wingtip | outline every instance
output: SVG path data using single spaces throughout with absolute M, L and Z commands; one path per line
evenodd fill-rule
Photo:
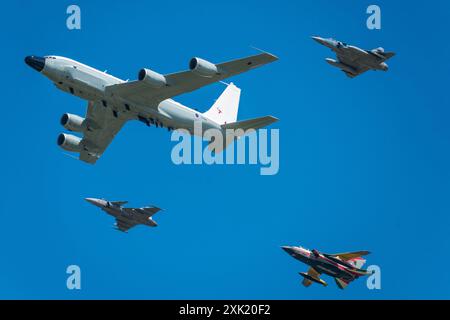
M 279 118 L 273 116 L 268 116 L 273 120 L 273 124 L 274 123 L 279 121 Z
M 260 52 L 265 55 L 266 55 L 272 59 L 272 61 L 274 61 L 279 60 L 278 56 L 275 55 L 269 52 L 253 46 L 250 46 L 251 48 Z

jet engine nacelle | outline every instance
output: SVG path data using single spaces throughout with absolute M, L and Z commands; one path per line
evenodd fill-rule
M 160 88 L 166 85 L 167 85 L 167 81 L 164 75 L 158 73 L 148 69 L 141 69 L 138 74 L 138 77 L 139 81 L 144 81 L 150 85 L 151 86 L 156 88 Z
M 85 118 L 72 114 L 66 113 L 64 114 L 63 114 L 60 120 L 61 125 L 66 129 L 70 131 L 79 132 L 83 131 L 84 128 Z
M 79 152 L 81 149 L 80 143 L 82 139 L 78 137 L 70 134 L 67 134 L 63 133 L 58 136 L 57 141 L 58 146 L 65 150 L 73 152 Z
M 193 72 L 201 76 L 208 77 L 212 77 L 215 75 L 219 74 L 219 72 L 218 67 L 214 64 L 200 58 L 195 57 L 190 60 L 189 65 L 189 69 Z

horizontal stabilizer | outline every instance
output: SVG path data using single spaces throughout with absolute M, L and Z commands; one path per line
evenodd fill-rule
M 227 148 L 235 139 L 243 136 L 247 133 L 246 131 L 251 129 L 256 130 L 267 126 L 279 120 L 272 116 L 265 116 L 263 117 L 257 118 L 241 121 L 230 123 L 224 124 L 220 127 L 225 131 L 225 136 L 223 140 L 223 145 L 219 145 L 212 142 L 208 145 L 208 150 L 213 150 L 217 153 L 221 152 Z M 230 133 L 225 130 L 236 130 Z M 239 129 L 242 130 L 235 131 Z
M 265 117 L 261 117 L 247 120 L 239 121 L 222 125 L 222 129 L 230 129 L 234 130 L 241 129 L 245 131 L 251 129 L 257 130 L 257 129 L 265 127 L 273 123 L 278 121 L 278 119 L 272 116 L 263 116 Z

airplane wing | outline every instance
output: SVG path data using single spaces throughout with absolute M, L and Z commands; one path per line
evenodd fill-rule
M 321 274 L 322 273 L 317 272 L 314 268 L 310 267 L 307 273 L 308 273 L 309 276 L 319 279 Z M 309 287 L 313 282 L 312 281 L 305 278 L 304 278 L 302 282 L 302 283 L 305 287 Z
M 149 103 L 156 106 L 160 102 L 169 98 L 185 93 L 190 92 L 207 85 L 227 78 L 250 70 L 257 67 L 277 60 L 278 58 L 268 53 L 259 54 L 223 63 L 215 64 L 220 72 L 210 77 L 205 77 L 197 74 L 191 70 L 164 75 L 167 85 L 159 88 L 155 88 L 144 81 L 134 81 L 108 86 L 105 92 L 118 95 L 133 103 L 144 105 L 149 105 Z
M 160 208 L 152 206 L 152 207 L 133 208 L 124 208 L 123 210 L 126 212 L 131 214 L 138 213 L 144 214 L 148 216 L 149 217 L 153 216 L 153 215 L 161 210 Z
M 356 71 L 351 73 L 344 70 L 342 70 L 348 77 L 353 78 L 360 75 L 369 70 L 371 69 L 367 67 L 359 60 L 365 57 L 362 52 L 355 50 L 351 50 L 351 52 L 345 55 L 341 54 L 337 54 L 338 61 L 348 66 L 354 70 Z
M 80 160 L 93 164 L 97 161 L 122 127 L 129 119 L 120 113 L 115 116 L 111 109 L 103 107 L 102 103 L 98 101 L 90 101 L 88 104 L 88 108 L 86 118 L 88 124 L 86 129 L 84 131 L 84 136 L 81 142 L 82 149 L 80 153 Z
M 118 206 L 122 206 L 128 203 L 128 201 L 110 201 L 111 203 Z
M 360 68 L 355 68 L 356 72 L 357 73 L 350 73 L 346 71 L 342 70 L 349 78 L 354 78 L 369 70 L 369 68 L 365 67 L 358 67 Z
M 341 260 L 346 261 L 356 258 L 357 258 L 370 254 L 370 252 L 368 251 L 357 251 L 355 252 L 348 252 L 344 253 L 330 254 L 330 256 L 339 257 Z
M 126 232 L 133 227 L 137 225 L 137 223 L 132 220 L 121 217 L 117 217 L 119 218 L 116 218 L 116 225 L 117 229 L 123 232 Z

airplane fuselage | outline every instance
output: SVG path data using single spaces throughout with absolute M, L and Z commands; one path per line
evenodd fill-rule
M 359 277 L 358 269 L 353 267 L 345 262 L 339 260 L 335 258 L 330 258 L 323 254 L 315 255 L 310 251 L 306 250 L 302 248 L 294 248 L 291 250 L 289 250 L 289 254 L 294 258 L 312 267 L 320 273 L 328 275 L 332 277 L 338 278 L 350 281 L 355 279 Z
M 220 125 L 209 119 L 199 112 L 183 105 L 171 99 L 168 99 L 154 105 L 132 103 L 125 98 L 120 96 L 108 95 L 105 89 L 109 86 L 116 84 L 124 83 L 125 81 L 81 63 L 67 58 L 55 56 L 47 56 L 41 73 L 50 79 L 59 89 L 88 101 L 100 101 L 105 108 L 109 108 L 114 115 L 118 117 L 125 117 L 142 121 L 148 125 L 153 125 L 170 129 L 185 129 L 194 135 L 194 122 L 201 121 L 203 131 L 214 127 L 220 130 Z
M 384 54 L 384 49 L 380 48 L 372 50 L 366 50 L 332 39 L 326 39 L 319 37 L 311 37 L 317 42 L 329 48 L 336 53 L 337 60 L 327 58 L 326 61 L 331 65 L 339 68 L 349 74 L 353 74 L 358 75 L 359 70 L 364 70 L 368 69 L 386 71 L 388 70 L 388 65 L 384 62 L 388 59 Z
M 124 210 L 122 206 L 113 203 L 102 199 L 89 198 L 85 199 L 92 204 L 100 208 L 105 212 L 110 215 L 118 219 L 122 219 L 129 220 L 133 221 L 139 224 L 142 224 L 153 227 L 158 225 L 152 218 L 145 214 L 139 213 L 131 213 Z
M 365 58 L 359 58 L 355 63 L 358 65 L 369 67 L 371 69 L 376 70 L 387 71 L 387 64 L 383 62 L 386 60 L 381 56 L 377 56 L 370 51 L 364 50 L 355 46 L 348 45 L 346 46 L 338 46 L 331 48 L 337 55 L 340 62 L 345 64 L 345 62 L 340 60 L 339 56 L 346 56 L 350 58 L 354 56 L 363 57 Z

